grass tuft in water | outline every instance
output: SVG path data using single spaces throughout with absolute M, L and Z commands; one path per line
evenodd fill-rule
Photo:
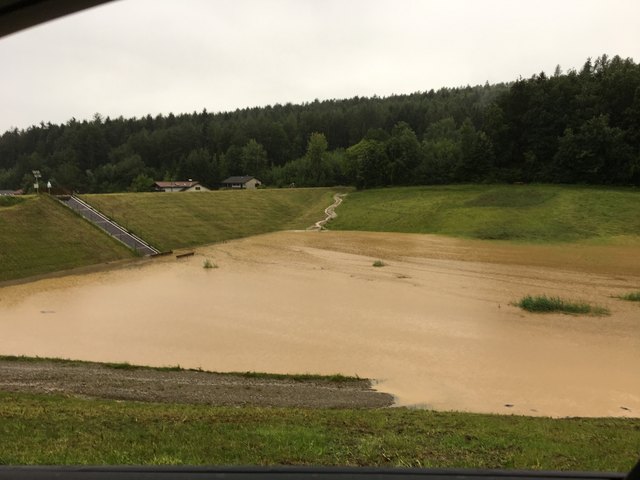
M 600 306 L 596 306 L 583 302 L 568 301 L 557 297 L 549 297 L 545 295 L 535 296 L 528 295 L 522 298 L 517 305 L 521 308 L 530 312 L 541 313 L 546 313 L 557 312 L 571 314 L 583 314 L 600 316 L 610 314 L 609 310 Z
M 218 268 L 218 265 L 214 263 L 209 259 L 208 258 L 204 260 L 203 264 L 203 268 L 207 269 L 211 269 Z
M 619 296 L 618 298 L 629 301 L 640 302 L 640 291 L 637 291 Z

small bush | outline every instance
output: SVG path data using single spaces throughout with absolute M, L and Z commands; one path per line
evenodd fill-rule
M 205 259 L 203 263 L 203 268 L 207 269 L 218 268 L 218 266 L 209 259 Z
M 379 260 L 375 260 L 377 261 L 373 262 L 373 267 L 382 267 L 386 265 L 383 261 Z
M 572 314 L 606 315 L 610 313 L 606 308 L 598 306 L 593 306 L 583 302 L 573 302 L 562 299 L 558 297 L 547 297 L 546 295 L 536 296 L 528 295 L 520 300 L 517 306 L 530 312 L 545 313 L 556 312 Z
M 640 291 L 635 291 L 637 292 L 633 292 L 623 295 L 619 296 L 619 298 L 625 300 L 629 301 L 640 302 Z

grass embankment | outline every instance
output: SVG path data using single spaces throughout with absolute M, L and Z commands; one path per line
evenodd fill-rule
M 324 209 L 333 202 L 333 195 L 339 190 L 328 188 L 300 189 L 223 191 L 177 194 L 154 193 L 85 195 L 84 199 L 110 217 L 161 250 L 189 247 L 280 230 L 306 228 L 324 217 Z
M 538 242 L 559 242 L 588 240 L 606 243 L 612 241 L 640 241 L 640 218 L 637 207 L 640 202 L 640 193 L 637 189 L 544 185 L 459 185 L 378 189 L 355 192 L 347 196 L 330 228 L 336 230 L 355 230 L 442 234 L 470 238 Z
M 337 189 L 290 189 L 286 190 L 226 191 L 186 194 L 130 194 L 86 195 L 88 201 L 124 226 L 162 250 L 188 247 L 279 230 L 305 228 L 323 217 L 325 208 L 333 202 L 332 196 Z M 0 281 L 11 280 L 133 257 L 133 252 L 50 197 L 49 196 L 1 197 L 0 202 Z
M 278 464 L 504 468 L 615 471 L 628 471 L 637 458 L 640 441 L 640 419 L 558 419 L 437 412 L 404 409 L 360 410 L 254 408 L 235 408 L 106 401 L 38 395 L 0 393 L 0 464 L 101 464 L 274 465 Z
M 531 296 L 530 295 L 521 299 L 517 304 L 521 308 L 530 312 L 539 313 L 551 313 L 555 312 L 580 315 L 578 314 L 588 315 L 601 316 L 610 314 L 609 310 L 603 307 L 589 304 L 585 302 L 564 300 L 558 297 L 549 297 L 545 295 L 537 296 Z
M 123 245 L 106 235 L 100 230 L 82 219 L 70 210 L 46 195 L 17 197 L 0 197 L 0 281 L 16 279 L 77 267 L 134 257 L 133 253 Z

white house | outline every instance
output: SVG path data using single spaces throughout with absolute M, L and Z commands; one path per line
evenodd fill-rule
M 262 185 L 261 181 L 252 176 L 233 176 L 224 180 L 221 184 L 222 188 L 243 189 L 254 189 Z

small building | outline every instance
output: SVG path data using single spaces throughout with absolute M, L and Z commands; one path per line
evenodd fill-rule
M 261 181 L 252 176 L 233 176 L 224 180 L 221 184 L 222 188 L 241 189 L 255 189 L 263 184 Z
M 157 181 L 153 183 L 154 191 L 161 192 L 186 192 L 209 191 L 209 189 L 196 181 L 188 180 L 190 181 Z
M 0 196 L 10 196 L 23 195 L 24 193 L 22 189 L 17 189 L 19 190 L 0 190 Z

